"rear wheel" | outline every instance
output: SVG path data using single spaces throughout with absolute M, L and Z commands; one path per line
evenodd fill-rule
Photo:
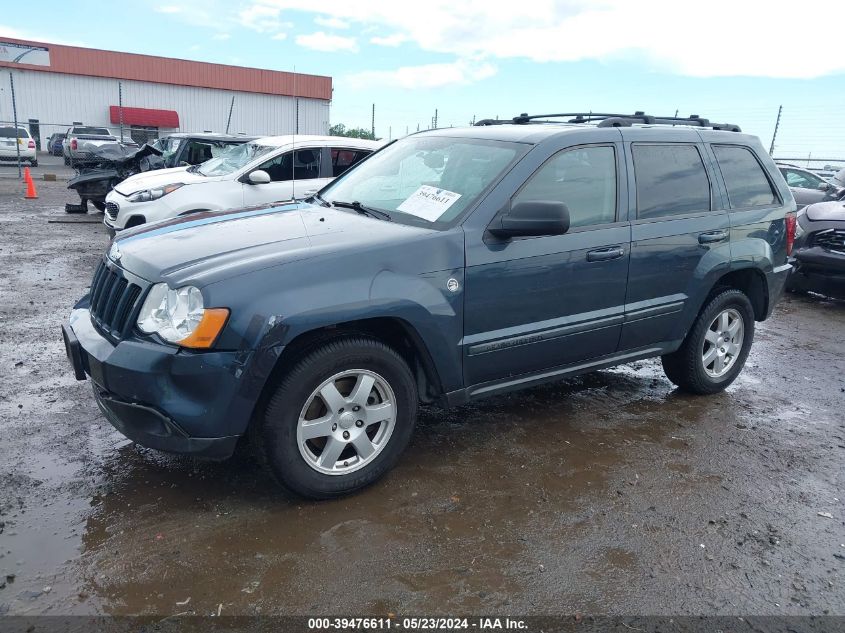
M 37 159 L 33 159 L 30 161 L 32 167 L 37 167 L 38 165 L 38 161 Z
M 713 297 L 701 311 L 681 347 L 675 352 L 662 357 L 663 368 L 668 378 L 681 389 L 698 394 L 712 394 L 723 390 L 734 381 L 744 366 L 753 340 L 754 328 L 753 309 L 746 295 L 739 290 L 731 289 L 724 291 Z
M 256 420 L 251 429 L 252 440 L 262 462 L 276 480 L 286 488 L 305 497 L 324 499 L 350 493 L 374 482 L 392 468 L 410 441 L 417 416 L 417 393 L 415 381 L 406 363 L 396 352 L 379 341 L 363 336 L 328 342 L 307 353 L 278 381 L 261 418 Z

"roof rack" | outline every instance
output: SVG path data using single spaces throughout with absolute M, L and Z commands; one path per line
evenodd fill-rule
M 685 117 L 648 115 L 641 111 L 637 111 L 633 114 L 587 113 L 565 113 L 530 115 L 523 113 L 511 119 L 485 119 L 477 121 L 475 125 L 483 126 L 488 125 L 510 124 L 555 123 L 546 119 L 568 118 L 567 123 L 577 124 L 597 122 L 597 127 L 629 127 L 635 123 L 654 125 L 680 125 L 701 127 L 736 132 L 742 132 L 738 125 L 726 123 L 715 123 L 696 115 Z

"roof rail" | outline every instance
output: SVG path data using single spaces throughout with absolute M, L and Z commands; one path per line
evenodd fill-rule
M 726 123 L 715 123 L 696 115 L 685 117 L 648 115 L 641 111 L 637 111 L 633 114 L 590 113 L 564 113 L 531 115 L 524 113 L 510 119 L 487 119 L 479 120 L 475 125 L 521 124 L 536 123 L 555 123 L 547 119 L 567 118 L 567 123 L 577 124 L 584 123 L 597 123 L 597 127 L 629 127 L 635 123 L 654 125 L 680 125 L 701 127 L 736 132 L 742 132 L 738 125 Z

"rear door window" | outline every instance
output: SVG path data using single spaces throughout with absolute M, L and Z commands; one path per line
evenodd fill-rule
M 338 177 L 372 152 L 369 150 L 338 148 L 331 148 L 332 176 Z
M 761 206 L 777 205 L 780 201 L 773 189 L 771 184 L 759 162 L 750 149 L 741 146 L 715 145 L 713 147 L 727 190 L 731 209 Z
M 711 210 L 711 194 L 709 180 L 700 154 L 697 147 L 691 144 L 650 144 L 634 143 L 632 149 L 636 181 L 637 201 L 637 215 L 639 219 L 649 219 L 707 211 Z

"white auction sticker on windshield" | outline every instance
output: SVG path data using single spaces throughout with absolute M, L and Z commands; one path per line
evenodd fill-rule
M 410 196 L 397 207 L 398 211 L 410 214 L 433 222 L 439 219 L 461 196 L 460 194 L 428 185 L 422 185 Z

